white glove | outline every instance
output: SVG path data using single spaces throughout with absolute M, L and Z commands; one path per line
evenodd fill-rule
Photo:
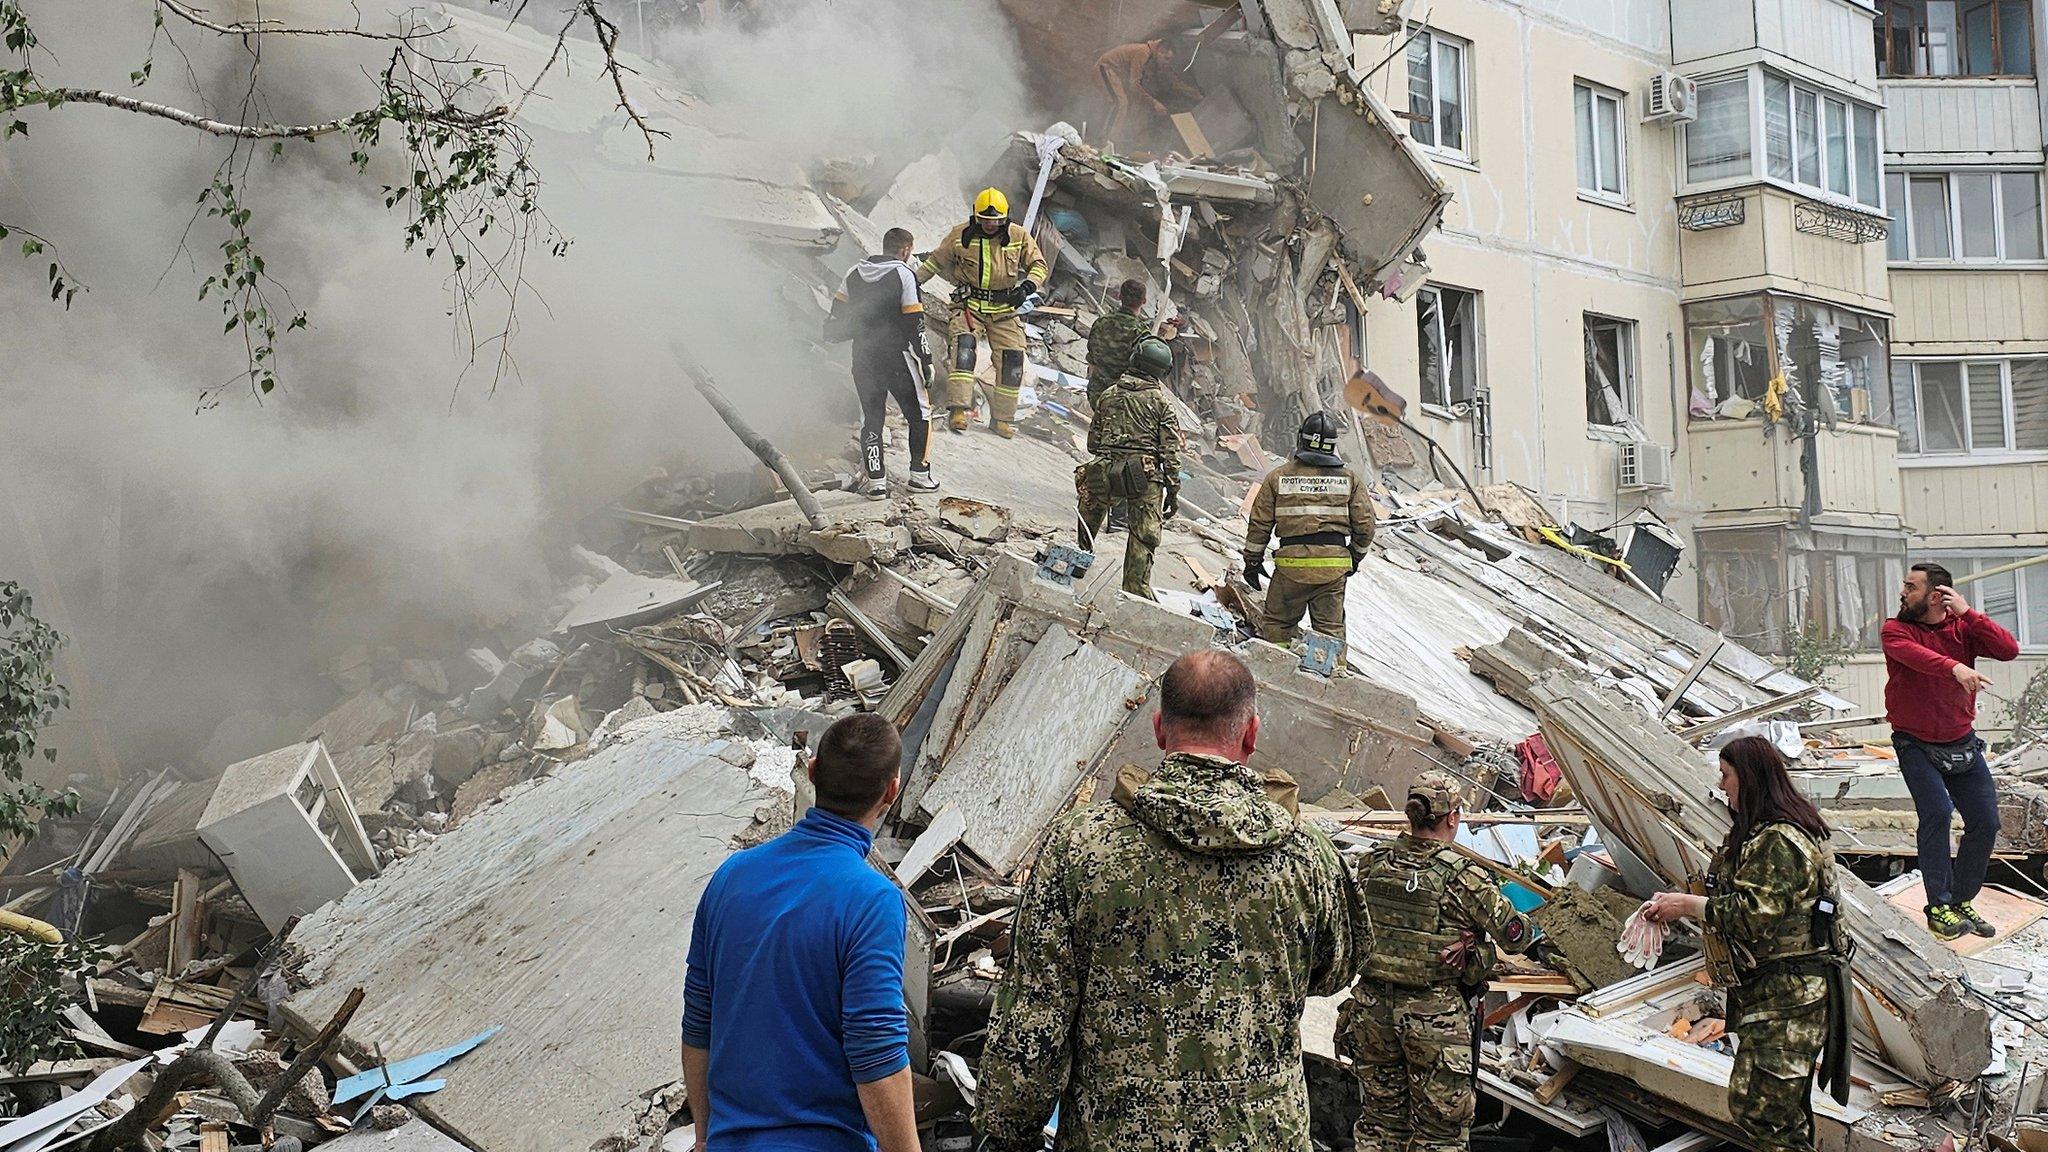
M 1655 967 L 1659 960 L 1668 931 L 1667 926 L 1650 920 L 1644 914 L 1647 903 L 1629 916 L 1616 949 L 1628 963 L 1639 969 L 1647 970 Z

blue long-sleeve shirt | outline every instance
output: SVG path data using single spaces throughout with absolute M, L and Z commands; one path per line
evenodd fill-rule
M 709 1052 L 711 1115 L 707 1140 L 723 1152 L 871 1152 L 875 1147 L 855 1086 L 881 1079 L 908 1067 L 908 1021 L 902 993 L 906 914 L 899 890 L 865 861 L 873 835 L 855 822 L 814 807 L 789 832 L 766 844 L 734 854 L 718 869 L 700 899 L 688 951 L 681 1042 Z

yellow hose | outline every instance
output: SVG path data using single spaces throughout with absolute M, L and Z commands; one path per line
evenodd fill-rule
M 57 928 L 45 921 L 5 910 L 0 910 L 0 930 L 8 931 L 51 944 L 61 944 L 63 939 Z

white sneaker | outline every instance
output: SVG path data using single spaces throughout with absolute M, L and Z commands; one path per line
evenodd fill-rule
M 860 494 L 872 500 L 886 499 L 888 490 L 885 478 L 881 477 L 867 477 L 858 489 Z
M 926 468 L 922 470 L 912 469 L 909 474 L 908 487 L 914 491 L 935 491 L 939 489 L 940 485 L 933 475 L 930 469 Z

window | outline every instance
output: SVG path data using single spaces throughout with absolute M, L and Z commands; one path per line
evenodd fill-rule
M 1894 389 L 1886 383 L 1890 379 L 1888 332 L 1884 319 L 1798 297 L 1767 295 L 1697 303 L 1685 306 L 1692 389 L 1688 408 L 1694 419 L 1743 419 L 1759 416 L 1772 392 L 1774 377 L 1783 376 L 1784 388 L 1775 401 L 1790 415 L 1808 409 L 1824 422 L 1890 424 Z
M 1634 322 L 1587 313 L 1583 317 L 1587 418 L 1588 425 L 1607 428 L 1621 428 L 1636 419 L 1640 401 L 1637 389 Z
M 1701 621 L 1763 654 L 1786 655 L 1800 635 L 1854 636 L 1861 651 L 1876 649 L 1879 626 L 1903 576 L 1905 559 L 1896 541 L 1815 530 L 1795 533 L 1783 528 L 1697 530 Z
M 2048 358 L 1933 360 L 1898 363 L 1893 373 L 1894 402 L 1899 414 L 1900 453 L 1910 455 L 1994 455 L 2018 452 L 2048 452 Z
M 1894 261 L 1950 262 L 2035 261 L 2044 259 L 2041 185 L 2039 172 L 1970 171 L 1893 173 L 1886 178 L 1893 194 L 1910 200 L 1908 211 L 1893 203 L 1894 233 L 1888 237 L 1888 258 Z
M 1577 174 L 1579 191 L 1617 201 L 1625 198 L 1625 137 L 1622 95 L 1581 81 L 1574 85 L 1574 107 L 1577 141 Z
M 1470 402 L 1477 392 L 1478 375 L 1476 366 L 1478 294 L 1450 287 L 1425 287 L 1417 293 L 1420 391 L 1423 404 L 1445 408 Z
M 1969 602 L 2011 632 L 2025 650 L 2048 649 L 2048 565 L 2035 565 L 1963 583 L 1958 589 Z M 1931 561 L 1944 565 L 1956 578 L 2000 568 L 2038 554 L 2027 549 L 2006 552 L 1944 553 L 1911 556 L 1913 563 Z
M 1876 109 L 1831 97 L 1767 71 L 1763 76 L 1763 127 L 1768 177 L 1832 194 L 1872 207 L 1880 205 L 1880 156 Z
M 1409 90 L 1408 118 L 1412 137 L 1419 143 L 1459 154 L 1467 152 L 1465 65 L 1467 44 L 1430 29 L 1416 31 L 1408 44 Z
M 1698 85 L 1698 117 L 1686 130 L 1686 179 L 1690 184 L 1750 175 L 1752 170 L 1749 113 L 1749 77 L 1745 74 Z
M 2033 76 L 2031 0 L 1881 0 L 1875 26 L 1878 69 L 1882 76 Z

